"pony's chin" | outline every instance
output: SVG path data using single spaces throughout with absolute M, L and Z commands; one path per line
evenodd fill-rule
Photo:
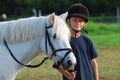
M 59 67 L 65 70 L 73 71 L 74 70 L 74 66 L 69 66 L 62 64 L 63 65 L 58 65 L 54 63 L 53 66 L 53 68 L 57 68 L 58 70 Z
M 58 66 L 65 70 L 74 70 L 74 67 L 65 65 L 62 65 Z

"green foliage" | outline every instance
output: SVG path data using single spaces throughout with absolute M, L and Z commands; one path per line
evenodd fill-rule
M 48 14 L 52 12 L 57 12 L 55 13 L 60 14 L 66 11 L 70 5 L 77 3 L 81 3 L 88 7 L 89 10 L 91 14 L 93 14 L 99 12 L 97 13 L 102 14 L 106 13 L 111 12 L 115 13 L 116 11 L 116 7 L 120 5 L 120 1 L 118 0 L 114 1 L 108 0 L 4 0 L 0 1 L 0 14 L 5 13 L 9 14 L 10 15 L 21 15 L 22 12 L 24 12 L 23 15 L 25 12 L 29 14 L 31 10 L 31 14 L 32 13 L 31 9 L 34 7 L 43 11 L 41 12 L 44 14 Z
M 116 16 L 109 16 L 101 15 L 103 16 L 98 16 L 90 17 L 90 20 L 98 22 L 106 22 L 104 21 L 108 22 L 111 22 L 116 21 Z M 106 13 L 106 15 L 107 15 L 107 14 Z

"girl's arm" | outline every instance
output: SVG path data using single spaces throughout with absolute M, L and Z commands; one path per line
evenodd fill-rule
M 98 69 L 98 65 L 96 59 L 92 59 L 91 61 L 93 69 L 94 74 L 94 78 L 95 80 L 99 80 Z

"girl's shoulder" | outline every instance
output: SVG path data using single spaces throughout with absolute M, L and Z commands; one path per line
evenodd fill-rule
M 88 42 L 91 42 L 91 40 L 88 36 L 84 35 L 81 35 L 84 40 Z

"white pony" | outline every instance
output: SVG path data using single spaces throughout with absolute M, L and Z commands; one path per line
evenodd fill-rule
M 20 64 L 12 57 L 10 53 L 11 51 L 16 59 L 23 64 L 27 64 L 33 59 L 40 53 L 46 53 L 46 54 L 50 59 L 54 61 L 54 67 L 61 67 L 68 70 L 73 70 L 74 67 L 76 63 L 76 59 L 74 55 L 71 50 L 71 48 L 69 42 L 70 33 L 64 21 L 54 14 L 52 14 L 47 16 L 33 17 L 21 19 L 11 21 L 3 22 L 0 23 L 0 80 L 14 80 L 17 74 L 24 66 Z M 7 45 L 5 45 L 5 41 Z M 7 47 L 8 45 L 8 49 Z M 9 48 L 10 50 L 9 52 Z

